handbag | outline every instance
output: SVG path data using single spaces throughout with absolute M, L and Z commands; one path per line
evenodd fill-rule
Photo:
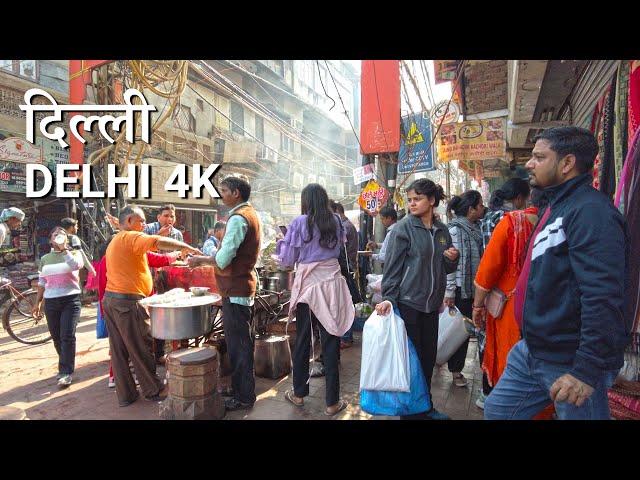
M 514 295 L 515 289 L 507 295 L 501 290 L 497 288 L 493 288 L 489 293 L 485 299 L 485 306 L 489 314 L 494 318 L 499 318 L 502 314 L 505 306 L 508 300 Z

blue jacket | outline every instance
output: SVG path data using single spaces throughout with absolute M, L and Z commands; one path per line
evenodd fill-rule
M 623 313 L 625 285 L 627 278 L 628 248 L 625 221 L 610 199 L 590 186 L 592 178 L 589 172 L 545 191 L 549 199 L 550 216 L 535 238 L 523 312 L 523 336 L 533 357 L 546 361 L 570 365 L 569 374 L 594 387 L 605 371 L 619 369 L 623 364 L 623 351 L 630 339 L 630 326 L 625 324 Z

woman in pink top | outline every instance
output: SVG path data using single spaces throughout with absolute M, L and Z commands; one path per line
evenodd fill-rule
M 341 273 L 338 257 L 346 240 L 345 233 L 339 218 L 330 211 L 327 191 L 318 184 L 308 184 L 301 193 L 302 215 L 293 220 L 284 239 L 279 241 L 276 250 L 281 265 L 288 267 L 297 264 L 295 280 L 292 287 L 289 317 L 296 315 L 296 341 L 293 354 L 293 389 L 285 392 L 285 398 L 296 406 L 303 406 L 303 398 L 309 394 L 309 357 L 312 338 L 312 322 L 317 321 L 319 325 L 326 378 L 326 414 L 332 416 L 344 409 L 348 404 L 339 398 L 339 374 L 338 369 L 340 337 L 349 330 L 353 322 L 355 312 L 347 284 Z

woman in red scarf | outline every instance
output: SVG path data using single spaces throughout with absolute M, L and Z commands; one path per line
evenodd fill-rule
M 542 193 L 537 189 L 532 194 L 532 202 L 535 206 L 526 209 L 507 212 L 497 225 L 485 250 L 475 278 L 475 300 L 473 310 L 473 320 L 477 327 L 486 321 L 486 341 L 482 365 L 490 385 L 494 387 L 506 367 L 508 352 L 521 339 L 520 331 L 515 319 L 513 293 L 522 268 L 527 243 L 537 221 L 538 207 L 542 207 Z M 478 307 L 492 288 L 498 288 L 507 295 L 508 299 L 500 317 L 496 318 L 487 313 L 485 307 Z M 549 419 L 553 411 L 553 403 L 550 408 L 546 409 L 534 418 L 538 419 Z

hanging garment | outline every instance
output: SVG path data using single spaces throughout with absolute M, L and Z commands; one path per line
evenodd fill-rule
M 626 61 L 622 61 L 618 70 L 614 106 L 614 119 L 613 136 L 615 173 L 616 191 L 619 184 L 621 173 L 626 155 L 628 150 L 627 128 L 628 114 L 628 104 L 629 76 L 630 62 Z
M 614 129 L 615 115 L 614 117 L 616 84 L 617 79 L 614 75 L 603 107 L 602 130 L 602 148 L 601 146 L 602 161 L 600 171 L 600 190 L 608 196 L 612 198 L 615 192 L 615 171 L 614 148 Z
M 631 146 L 631 141 L 640 126 L 640 60 L 633 60 L 630 65 L 629 84 L 628 111 L 628 129 L 629 149 Z

